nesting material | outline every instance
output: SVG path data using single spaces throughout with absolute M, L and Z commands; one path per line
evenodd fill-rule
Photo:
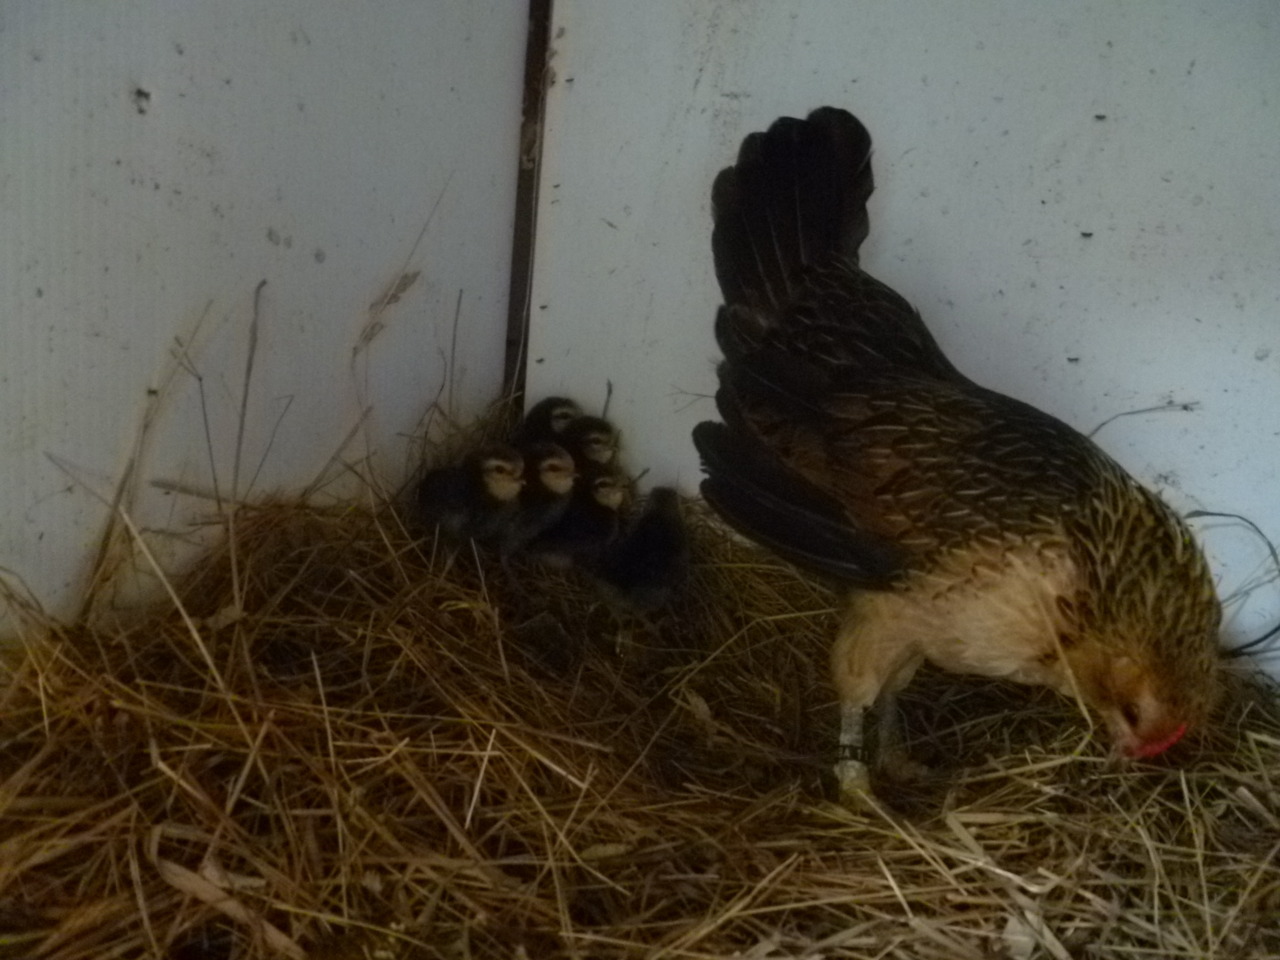
M 1274 690 L 1239 681 L 1215 730 L 1157 763 L 1114 769 L 1071 704 L 1043 692 L 934 674 L 922 675 L 904 698 L 910 750 L 937 770 L 939 783 L 864 817 L 826 802 L 837 718 L 826 676 L 833 598 L 690 510 L 692 582 L 675 607 L 644 616 L 614 608 L 578 574 L 498 563 L 409 535 L 391 510 L 315 509 L 279 503 L 239 511 L 232 540 L 173 587 L 179 601 L 128 623 L 59 625 L 31 616 L 27 651 L 5 664 L 0 713 L 0 959 L 273 958 L 934 958 L 1269 957 L 1280 952 L 1280 712 Z

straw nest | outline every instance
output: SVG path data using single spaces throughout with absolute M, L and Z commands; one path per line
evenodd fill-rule
M 904 704 L 913 753 L 937 774 L 917 796 L 887 796 L 883 815 L 857 815 L 826 801 L 837 719 L 825 674 L 833 598 L 759 552 L 727 537 L 690 505 L 696 570 L 678 608 L 646 619 L 612 607 L 589 583 L 563 573 L 500 565 L 411 535 L 391 509 L 321 508 L 278 502 L 238 510 L 225 544 L 172 586 L 172 603 L 126 622 L 34 623 L 25 652 L 6 663 L 0 711 L 0 958 L 228 960 L 232 958 L 942 958 L 1259 957 L 1280 955 L 1280 708 L 1270 688 L 1239 680 L 1213 732 L 1179 749 L 1176 763 L 1114 768 L 1070 703 L 1018 688 L 939 675 L 921 676 Z

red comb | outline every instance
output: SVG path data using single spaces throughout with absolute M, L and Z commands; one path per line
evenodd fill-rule
M 1139 758 L 1150 758 L 1163 752 L 1179 741 L 1188 729 L 1186 723 L 1182 723 L 1166 738 L 1160 741 L 1144 743 L 1133 749 L 1131 756 Z

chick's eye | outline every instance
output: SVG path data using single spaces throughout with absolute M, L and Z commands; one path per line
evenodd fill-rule
M 1140 713 L 1136 704 L 1132 702 L 1126 702 L 1121 705 L 1120 710 L 1122 716 L 1126 723 L 1131 727 L 1136 727 L 1140 719 Z

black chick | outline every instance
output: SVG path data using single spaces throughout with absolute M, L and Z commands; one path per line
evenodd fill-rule
M 559 441 L 572 455 L 580 470 L 590 469 L 590 465 L 607 466 L 613 463 L 617 456 L 619 439 L 617 431 L 609 421 L 596 416 L 581 416 L 566 424 Z
M 459 464 L 432 470 L 420 481 L 415 492 L 415 503 L 423 520 L 455 539 L 470 539 L 483 543 L 493 543 L 501 538 L 518 512 L 520 495 L 524 485 L 522 456 L 516 449 L 505 444 L 489 444 L 478 449 Z
M 566 511 L 556 524 L 543 532 L 529 544 L 529 551 L 553 566 L 566 567 L 574 563 L 593 568 L 619 535 L 623 508 L 629 492 L 625 479 L 617 473 L 606 471 L 594 475 L 580 476 Z
M 523 450 L 526 482 L 519 496 L 517 510 L 503 533 L 501 547 L 504 558 L 518 551 L 540 534 L 561 520 L 569 506 L 577 474 L 573 458 L 564 448 L 555 443 L 541 442 L 525 446 Z
M 559 442 L 560 437 L 571 422 L 583 416 L 583 409 L 572 399 L 554 396 L 543 399 L 528 410 L 513 435 L 512 442 L 518 446 L 541 442 Z
M 656 487 L 650 492 L 644 511 L 624 537 L 606 553 L 596 570 L 597 576 L 621 595 L 630 605 L 643 611 L 668 604 L 688 577 L 690 558 L 688 534 L 683 520 L 677 490 L 667 487 Z

